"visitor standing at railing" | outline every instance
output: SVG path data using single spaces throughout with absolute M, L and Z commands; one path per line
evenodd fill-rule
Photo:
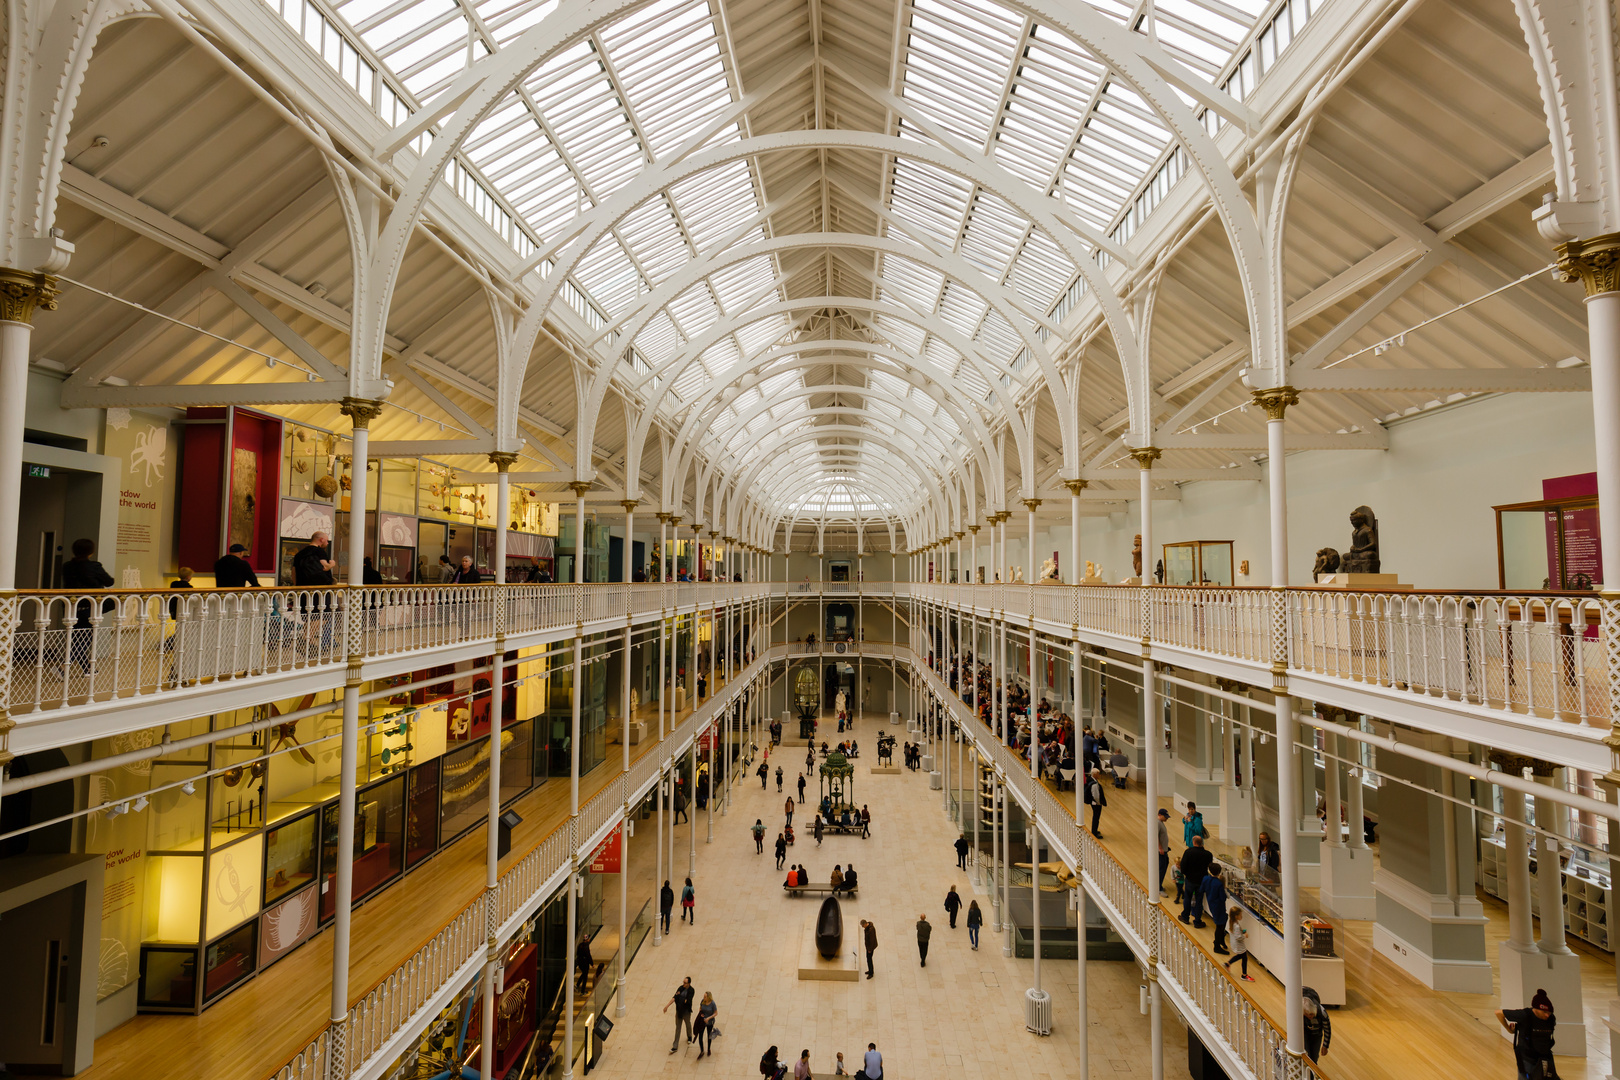
M 87 538 L 81 538 L 72 544 L 73 558 L 62 565 L 62 584 L 65 591 L 111 588 L 115 581 L 98 560 L 91 558 L 95 553 L 95 543 Z M 81 600 L 76 604 L 74 625 L 70 633 L 70 655 L 73 662 L 85 672 L 89 671 L 94 653 L 94 631 L 91 623 L 93 607 L 90 600 Z M 108 600 L 103 602 L 102 611 L 110 610 L 115 602 Z
M 215 586 L 219 588 L 259 587 L 259 582 L 255 572 L 244 556 L 248 550 L 245 546 L 238 543 L 230 546 L 226 555 L 218 559 L 214 565 Z
M 293 566 L 295 585 L 303 587 L 331 587 L 334 583 L 332 571 L 336 561 L 326 558 L 330 541 L 324 530 L 312 535 L 311 542 L 295 554 Z M 326 597 L 324 605 L 319 596 L 311 606 L 308 594 L 300 595 L 300 612 L 313 622 L 319 622 L 321 647 L 326 648 L 330 643 L 332 629 L 329 623 L 330 617 L 331 597 Z M 311 626 L 310 635 L 315 632 Z

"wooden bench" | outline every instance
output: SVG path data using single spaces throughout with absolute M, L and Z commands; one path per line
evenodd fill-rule
M 796 897 L 806 893 L 823 895 L 854 896 L 858 893 L 858 884 L 854 887 L 841 887 L 835 894 L 830 882 L 813 882 L 804 885 L 790 886 L 784 883 L 783 888 L 785 893 Z
M 862 834 L 862 825 L 858 823 L 846 825 L 841 823 L 835 823 L 823 822 L 823 833 Z M 813 839 L 814 833 L 813 822 L 809 832 Z

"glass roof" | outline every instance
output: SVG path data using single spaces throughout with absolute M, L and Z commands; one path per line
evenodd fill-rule
M 708 145 L 743 140 L 746 121 L 716 123 L 739 98 L 738 66 L 720 0 L 658 0 L 573 45 L 530 74 L 477 128 L 462 147 L 455 186 L 523 257 L 563 236 L 569 224 L 709 127 Z M 1184 170 L 1164 128 L 1140 99 L 1083 49 L 1022 13 L 988 0 L 908 0 L 903 8 L 891 82 L 905 108 L 894 111 L 892 134 L 924 142 L 938 129 L 960 146 L 983 155 L 1034 191 L 1059 200 L 1090 228 L 1123 240 Z M 593 346 L 604 361 L 652 371 L 727 320 L 733 323 L 683 369 L 671 370 L 659 408 L 673 419 L 697 398 L 772 354 L 766 376 L 715 411 L 703 449 L 743 464 L 759 451 L 757 437 L 810 424 L 808 396 L 784 396 L 805 386 L 796 349 L 826 337 L 787 313 L 744 322 L 747 311 L 789 298 L 804 260 L 785 252 L 728 262 L 650 312 L 647 296 L 698 259 L 775 236 L 759 163 L 740 160 L 683 181 L 625 216 L 572 265 L 563 295 L 598 336 Z M 889 157 L 882 180 L 878 233 L 919 251 L 917 259 L 892 252 L 817 272 L 822 291 L 835 279 L 869 278 L 870 296 L 907 314 L 857 314 L 869 336 L 971 403 L 990 400 L 992 377 L 1017 390 L 1028 370 L 1024 337 L 983 293 L 1003 288 L 1021 309 L 1061 321 L 1085 289 L 1076 267 L 1052 240 L 1002 199 L 924 161 Z M 306 0 L 271 0 L 390 123 L 445 89 L 470 62 L 499 51 L 554 10 L 557 0 L 332 0 L 335 26 Z M 1224 80 L 1242 97 L 1256 21 L 1278 5 L 1257 0 L 1159 0 L 1148 9 L 1114 0 L 1090 0 L 1100 13 L 1147 35 L 1199 76 Z M 963 435 L 950 415 L 903 378 L 866 366 L 865 424 L 918 446 L 958 445 Z M 904 511 L 832 481 L 831 471 L 779 506 L 794 513 L 819 504 L 819 513 Z M 934 270 L 924 252 L 962 258 L 983 280 L 974 288 Z M 1279 16 L 1297 31 L 1309 9 L 1307 0 L 1291 0 Z M 745 423 L 762 396 L 783 400 Z M 927 422 L 892 404 L 908 399 Z M 803 199 L 830 197 L 813 184 Z M 343 32 L 335 51 L 323 37 Z

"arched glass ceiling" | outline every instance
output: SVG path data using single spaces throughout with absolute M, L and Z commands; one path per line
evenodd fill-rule
M 701 134 L 710 147 L 749 137 L 748 118 L 728 115 L 742 93 L 726 0 L 661 0 L 599 30 L 527 76 L 467 141 L 447 180 L 526 257 L 564 237 L 571 223 Z M 1057 198 L 1094 230 L 1123 240 L 1181 172 L 1167 132 L 1147 107 L 1092 56 L 1021 12 L 988 0 L 908 0 L 894 19 L 886 6 L 879 17 L 901 28 L 885 88 L 897 94 L 905 108 L 875 110 L 891 118 L 887 134 L 932 143 L 939 132 L 959 147 L 982 154 L 1038 192 Z M 794 206 L 773 207 L 759 160 L 740 159 L 685 180 L 636 207 L 575 262 L 561 295 L 599 336 L 592 348 L 643 373 L 680 354 L 696 337 L 750 309 L 796 296 L 852 289 L 949 327 L 989 361 L 997 379 L 1017 384 L 1028 355 L 1016 329 L 983 296 L 925 263 L 896 253 L 830 255 L 805 287 L 805 257 L 796 252 L 762 255 L 718 268 L 643 319 L 647 295 L 699 257 L 779 235 L 777 219 L 800 220 Z M 555 9 L 557 0 L 333 0 L 345 40 L 333 44 L 331 27 L 311 33 L 308 3 L 270 0 L 390 123 L 448 87 L 469 62 L 500 50 Z M 1038 317 L 1060 320 L 1084 291 L 1076 268 L 1049 237 L 1001 199 L 929 163 L 887 156 L 876 202 L 855 216 L 876 221 L 875 235 L 959 258 Z M 1229 83 L 1240 99 L 1256 75 L 1248 49 L 1257 19 L 1279 5 L 1258 0 L 1091 0 L 1101 14 L 1149 35 L 1196 73 Z M 736 325 L 677 377 L 659 406 L 672 418 L 724 373 L 777 345 L 807 346 L 820 332 L 785 313 Z M 929 329 L 881 313 L 864 320 L 864 333 L 910 356 L 914 365 L 975 402 L 992 399 L 986 374 Z M 795 430 L 809 422 L 802 373 L 790 368 L 737 395 L 712 421 L 715 435 L 729 434 L 760 397 L 784 396 L 783 404 L 746 422 L 751 434 Z M 862 403 L 876 427 L 906 438 L 918 420 L 872 397 Z M 821 57 L 784 1 L 782 65 L 790 45 L 805 58 Z M 823 182 L 786 201 L 827 205 L 846 197 Z M 1294 28 L 1308 15 L 1310 0 L 1291 0 L 1279 13 Z M 824 112 L 818 92 L 801 114 L 837 128 L 838 117 Z M 920 402 L 952 440 L 961 434 L 933 401 Z M 902 398 L 922 395 L 897 378 L 884 389 Z M 630 343 L 620 338 L 632 318 L 643 324 Z M 835 76 L 829 68 L 816 73 L 818 87 Z

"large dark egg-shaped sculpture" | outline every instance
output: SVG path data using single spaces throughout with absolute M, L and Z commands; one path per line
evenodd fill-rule
M 823 902 L 817 918 L 815 936 L 818 952 L 825 959 L 833 959 L 839 956 L 843 931 L 841 910 L 838 899 L 829 895 Z

